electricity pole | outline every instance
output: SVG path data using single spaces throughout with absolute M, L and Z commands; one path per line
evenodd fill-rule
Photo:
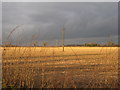
M 64 53 L 64 33 L 65 29 L 63 25 L 62 32 L 62 50 Z

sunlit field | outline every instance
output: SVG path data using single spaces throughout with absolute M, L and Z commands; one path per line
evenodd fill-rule
M 2 87 L 5 88 L 9 88 L 7 87 L 14 88 L 117 88 L 118 86 L 118 47 L 65 47 L 65 51 L 63 53 L 62 48 L 63 47 L 2 47 Z

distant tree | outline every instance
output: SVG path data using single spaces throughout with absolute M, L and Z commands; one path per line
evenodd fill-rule
M 43 42 L 43 45 L 44 47 L 48 45 L 48 42 Z
M 112 46 L 116 46 L 116 44 L 112 43 L 114 42 L 109 41 L 103 45 L 106 46 L 110 46 L 108 47 Z
M 88 46 L 88 43 L 85 43 L 84 46 Z
M 85 43 L 84 46 L 90 46 L 91 47 L 100 46 L 100 44 L 94 43 Z
M 113 46 L 116 45 L 112 42 L 108 41 L 107 44 L 107 46 Z
M 34 42 L 33 43 L 34 46 L 38 46 L 38 42 L 36 41 Z
M 3 45 L 0 46 L 7 47 L 17 47 L 17 45 L 7 44 Z

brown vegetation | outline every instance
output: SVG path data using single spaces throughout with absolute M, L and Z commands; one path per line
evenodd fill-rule
M 62 51 L 62 47 L 2 47 L 3 52 L 2 55 L 2 62 L 3 60 L 2 69 L 2 84 L 3 88 L 9 88 L 7 87 L 16 88 L 117 88 L 118 82 L 118 47 L 65 47 L 65 51 L 63 53 Z

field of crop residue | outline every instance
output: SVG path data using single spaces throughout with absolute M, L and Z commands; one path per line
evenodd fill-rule
M 12 88 L 117 88 L 118 86 L 118 47 L 65 47 L 65 51 L 63 53 L 62 48 L 62 47 L 2 47 L 2 84 L 3 88 L 11 87 Z

